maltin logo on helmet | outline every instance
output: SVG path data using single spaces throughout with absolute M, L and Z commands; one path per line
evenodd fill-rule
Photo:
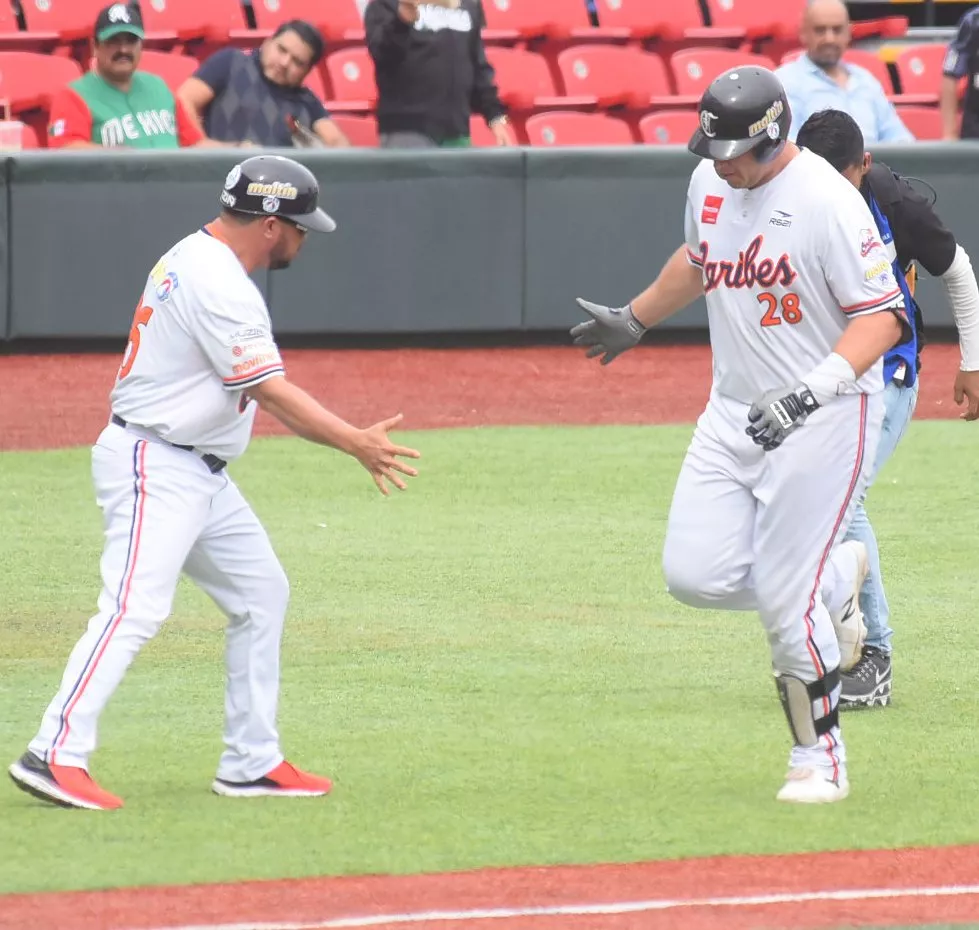
M 288 183 L 275 181 L 275 182 L 250 182 L 246 191 L 248 195 L 258 196 L 290 200 L 296 199 L 299 193 L 297 188 L 293 185 Z
M 748 135 L 750 139 L 763 132 L 780 117 L 784 110 L 784 103 L 780 100 L 776 100 L 766 111 L 763 117 L 750 125 L 748 128 Z
M 719 119 L 717 115 L 709 111 L 703 110 L 700 114 L 700 124 L 702 132 L 708 137 L 713 138 L 715 135 L 714 123 Z

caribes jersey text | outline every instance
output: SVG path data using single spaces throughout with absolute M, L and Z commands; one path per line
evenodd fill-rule
M 722 286 L 738 289 L 758 285 L 765 288 L 770 288 L 777 285 L 787 287 L 796 279 L 797 273 L 793 270 L 788 254 L 783 253 L 777 261 L 767 258 L 757 261 L 764 239 L 764 235 L 758 235 L 751 242 L 745 251 L 739 252 L 737 264 L 729 261 L 712 262 L 708 261 L 708 243 L 704 240 L 700 245 L 700 256 L 703 263 L 704 291 L 708 293 Z

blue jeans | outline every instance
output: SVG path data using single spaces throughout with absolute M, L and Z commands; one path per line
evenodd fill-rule
M 877 540 L 864 507 L 863 497 L 858 504 L 845 540 L 857 539 L 865 544 L 869 559 L 869 571 L 860 593 L 859 602 L 868 630 L 866 645 L 875 647 L 890 655 L 891 649 L 890 642 L 893 632 L 889 625 L 889 610 L 883 586 Z M 908 389 L 892 381 L 885 387 L 885 416 L 870 485 L 893 453 L 912 418 L 918 396 L 918 380 Z

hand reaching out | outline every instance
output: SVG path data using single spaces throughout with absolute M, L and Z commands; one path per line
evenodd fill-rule
M 371 475 L 382 494 L 386 495 L 390 493 L 387 480 L 400 490 L 406 489 L 406 484 L 398 473 L 414 478 L 418 473 L 415 468 L 399 460 L 399 458 L 420 458 L 421 454 L 417 450 L 392 443 L 387 434 L 401 422 L 403 415 L 399 413 L 395 416 L 381 421 L 363 430 L 359 430 L 351 453 Z

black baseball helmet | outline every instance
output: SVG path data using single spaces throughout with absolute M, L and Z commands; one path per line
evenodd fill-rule
M 791 114 L 785 90 L 777 76 L 770 70 L 752 65 L 726 70 L 710 84 L 702 96 L 699 106 L 700 124 L 688 144 L 689 150 L 699 156 L 717 161 L 729 160 L 754 149 L 760 161 L 770 160 L 785 145 L 791 121 Z
M 306 167 L 287 157 L 274 155 L 262 155 L 249 158 L 232 168 L 226 178 L 219 200 L 223 207 L 232 213 L 265 216 L 275 216 L 289 221 L 304 229 L 320 232 L 333 232 L 336 228 L 336 222 L 317 205 L 319 187 L 316 178 Z

